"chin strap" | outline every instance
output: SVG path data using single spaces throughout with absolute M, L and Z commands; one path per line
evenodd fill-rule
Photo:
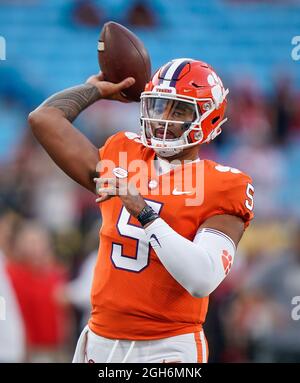
M 154 151 L 162 157 L 166 158 L 169 157 L 173 156 L 179 153 L 183 150 L 182 148 L 176 149 L 172 149 L 166 150 L 168 149 L 163 149 L 155 148 Z
M 151 141 L 151 145 L 155 148 L 153 148 L 156 153 L 163 157 L 169 157 L 177 154 L 183 151 L 183 148 L 177 148 L 177 146 L 184 145 L 185 143 L 183 139 L 180 139 L 168 142 L 169 143 L 163 145 L 162 143 L 163 141 L 152 136 Z

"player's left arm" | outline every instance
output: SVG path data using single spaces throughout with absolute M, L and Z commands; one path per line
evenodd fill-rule
M 188 240 L 175 231 L 161 218 L 156 219 L 145 228 L 148 239 L 161 262 L 175 280 L 183 286 L 194 297 L 205 297 L 215 290 L 228 274 L 234 261 L 237 246 L 249 222 L 253 217 L 253 194 L 254 190 L 250 178 L 244 175 L 232 174 L 232 181 L 227 182 L 227 176 L 222 183 L 220 190 L 215 196 L 218 205 L 210 207 L 214 213 L 200 225 L 193 241 Z
M 233 263 L 238 243 L 242 236 L 244 231 L 244 223 L 242 219 L 236 216 L 224 214 L 210 217 L 200 226 L 193 241 L 191 241 L 182 236 L 174 230 L 162 219 L 158 218 L 148 225 L 145 229 L 147 237 L 158 257 L 164 266 L 177 282 L 181 284 L 193 297 L 203 297 L 207 296 L 218 287 L 227 275 Z

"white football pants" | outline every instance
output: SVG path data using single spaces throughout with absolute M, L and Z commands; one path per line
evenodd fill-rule
M 182 363 L 206 363 L 208 358 L 208 351 L 207 342 L 203 330 L 197 333 L 190 333 L 157 340 L 137 341 L 109 339 L 95 334 L 86 326 L 79 338 L 73 359 L 73 363 L 143 363 L 169 363 L 173 362 Z

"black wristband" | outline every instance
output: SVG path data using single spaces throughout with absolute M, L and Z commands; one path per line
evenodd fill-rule
M 146 205 L 142 210 L 137 217 L 138 221 L 140 222 L 142 226 L 144 226 L 148 223 L 160 217 L 159 216 L 149 205 Z

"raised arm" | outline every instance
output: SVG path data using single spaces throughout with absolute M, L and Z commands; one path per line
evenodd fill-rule
M 86 84 L 76 86 L 55 94 L 46 100 L 35 110 L 29 114 L 28 120 L 34 135 L 57 165 L 68 175 L 74 180 L 89 190 L 95 193 L 95 186 L 93 179 L 96 174 L 96 167 L 99 160 L 98 150 L 80 131 L 76 129 L 72 123 L 81 112 L 96 101 L 102 99 L 109 99 L 127 102 L 127 100 L 121 95 L 121 91 L 134 83 L 134 79 L 128 78 L 117 84 L 114 84 L 103 80 L 102 73 L 89 78 Z

